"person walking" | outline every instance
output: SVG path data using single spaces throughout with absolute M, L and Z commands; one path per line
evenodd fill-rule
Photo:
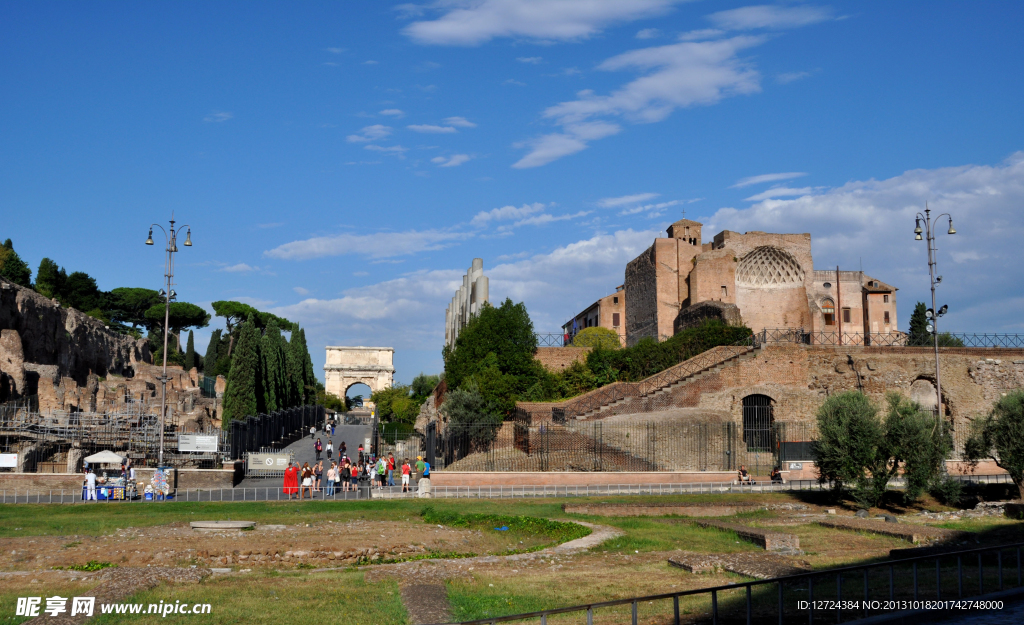
M 311 426 L 309 432 L 310 432 L 311 440 L 315 438 L 315 426 Z
M 345 441 L 342 441 L 340 446 L 339 449 L 339 456 L 343 457 L 347 455 L 347 446 Z
M 324 492 L 324 497 L 333 497 L 335 493 L 335 483 L 337 479 L 337 467 L 336 463 L 331 462 L 331 465 L 327 472 L 327 477 L 326 486 Z
M 339 468 L 339 480 L 342 486 L 342 492 L 349 492 L 351 472 L 350 466 L 346 459 Z
M 330 425 L 330 431 L 332 437 L 335 433 L 335 423 L 333 420 Z
M 328 462 L 332 460 L 333 446 L 332 440 L 328 439 L 326 450 Z
M 402 493 L 409 492 L 409 484 L 410 480 L 411 468 L 407 458 L 403 460 L 401 468 L 401 473 Z
M 307 461 L 302 467 L 301 478 L 302 479 L 299 492 L 301 501 L 304 497 L 304 494 L 308 491 L 310 499 L 313 499 L 313 472 Z
M 323 448 L 321 440 L 317 438 L 314 445 L 314 449 L 316 454 L 316 460 L 320 462 L 321 455 Z
M 364 457 L 364 448 L 361 442 L 358 446 L 358 450 L 357 461 L 359 464 L 363 464 L 365 460 Z
M 372 489 L 375 485 L 377 478 L 377 464 L 373 462 L 371 457 L 367 462 L 367 472 L 369 476 L 370 486 Z
M 323 469 L 323 461 L 318 461 L 314 468 L 314 490 L 320 491 L 322 487 Z
M 417 482 L 419 478 L 424 477 L 425 464 L 422 456 L 417 456 L 417 460 L 415 464 L 415 469 Z
M 350 483 L 352 491 L 358 491 L 358 479 L 360 468 L 358 464 L 352 464 L 350 468 Z
M 379 483 L 378 490 L 383 490 L 386 474 L 390 472 L 388 472 L 388 465 L 386 460 L 382 457 L 378 459 L 376 467 L 377 471 L 378 483 Z
M 86 475 L 86 484 L 87 494 L 86 501 L 90 500 L 97 501 L 96 486 L 96 476 L 91 467 Z
M 391 487 L 395 486 L 394 476 L 396 461 L 394 457 L 393 453 L 389 453 L 387 460 L 387 485 Z
M 284 473 L 283 488 L 283 492 L 288 495 L 290 501 L 298 491 L 298 468 L 294 462 L 289 462 L 289 466 Z

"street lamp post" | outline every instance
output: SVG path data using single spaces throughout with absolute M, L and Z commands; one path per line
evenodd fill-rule
M 167 241 L 165 267 L 165 288 L 159 293 L 165 298 L 165 312 L 162 375 L 160 379 L 162 383 L 161 410 L 159 424 L 159 445 L 158 466 L 163 466 L 164 442 L 164 428 L 166 409 L 167 363 L 167 356 L 169 329 L 169 307 L 172 300 L 176 298 L 176 294 L 173 289 L 174 263 L 173 254 L 179 251 L 176 244 L 176 238 L 182 227 L 187 230 L 186 239 L 182 245 L 188 247 L 192 246 L 190 235 L 190 226 L 186 225 L 175 228 L 175 221 L 172 217 L 168 230 L 155 223 L 150 226 L 145 245 L 154 245 L 152 234 L 154 226 L 161 229 L 164 233 Z
M 928 247 L 928 258 L 932 308 L 927 310 L 926 315 L 929 320 L 928 329 L 932 334 L 935 358 L 936 378 L 936 414 L 937 424 L 941 424 L 942 417 L 941 412 L 942 402 L 939 357 L 939 334 L 937 328 L 937 319 L 947 313 L 948 306 L 944 305 L 936 311 L 936 285 L 942 281 L 942 275 L 936 275 L 937 263 L 937 248 L 935 244 L 935 230 L 936 222 L 943 216 L 948 218 L 948 227 L 947 234 L 952 235 L 956 234 L 951 217 L 948 213 L 939 214 L 933 219 L 926 204 L 924 215 L 917 213 L 916 217 L 915 240 L 921 240 L 924 232 Z M 925 227 L 922 231 L 922 221 Z

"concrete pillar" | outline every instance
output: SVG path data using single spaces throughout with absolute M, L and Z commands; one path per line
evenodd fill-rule
M 77 473 L 81 470 L 82 464 L 82 460 L 84 455 L 82 448 L 70 448 L 67 453 L 67 458 L 66 473 Z

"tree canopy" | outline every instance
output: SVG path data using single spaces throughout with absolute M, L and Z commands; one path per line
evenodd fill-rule
M 619 349 L 622 345 L 618 334 L 611 329 L 600 327 L 591 327 L 584 329 L 577 333 L 572 342 L 572 347 L 588 347 L 606 349 Z
M 145 315 L 154 306 L 162 305 L 162 299 L 157 291 L 145 288 L 120 287 L 113 289 L 110 293 L 111 297 L 109 301 L 110 306 L 108 310 L 112 321 L 123 324 L 130 325 L 134 329 L 142 327 L 148 330 L 154 327 L 154 321 Z M 162 314 L 160 318 L 162 324 Z
M 31 287 L 31 270 L 27 264 L 17 253 L 14 249 L 12 240 L 9 237 L 0 247 L 0 276 L 23 287 Z
M 1001 468 L 1007 471 L 1017 488 L 1020 497 L 1024 500 L 1024 390 L 1015 390 L 1000 398 L 986 417 L 973 421 L 971 435 L 965 443 L 964 458 L 975 464 L 981 459 L 990 458 Z
M 258 414 L 263 406 L 262 370 L 260 352 L 260 335 L 254 321 L 250 319 L 241 325 L 237 349 L 232 360 L 227 387 L 225 391 L 222 412 L 222 428 L 233 419 L 239 419 Z
M 197 305 L 185 302 L 171 302 L 169 309 L 168 324 L 170 331 L 176 338 L 179 351 L 181 347 L 180 334 L 184 329 L 193 328 L 203 328 L 207 326 L 211 318 L 210 314 Z M 165 304 L 156 304 L 146 311 L 145 316 L 154 324 L 154 328 L 163 328 L 165 316 Z

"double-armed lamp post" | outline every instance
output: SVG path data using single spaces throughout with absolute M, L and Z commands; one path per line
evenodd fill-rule
M 160 290 L 160 294 L 165 300 L 165 313 L 163 345 L 163 367 L 161 379 L 162 385 L 161 410 L 159 424 L 159 445 L 158 466 L 163 466 L 164 444 L 164 429 L 166 409 L 167 365 L 167 358 L 169 327 L 169 308 L 171 301 L 177 297 L 173 289 L 174 261 L 174 253 L 179 251 L 176 244 L 176 238 L 181 229 L 187 229 L 186 238 L 183 244 L 186 248 L 192 246 L 190 235 L 190 226 L 186 225 L 175 228 L 175 221 L 172 217 L 168 231 L 158 224 L 151 224 L 145 245 L 154 245 L 152 234 L 154 226 L 161 229 L 164 233 L 167 241 L 165 272 L 165 289 Z
M 933 220 L 927 205 L 923 215 L 919 212 L 916 216 L 915 240 L 921 241 L 923 233 L 928 246 L 928 258 L 932 307 L 925 312 L 928 319 L 927 330 L 932 333 L 935 357 L 936 379 L 936 423 L 941 425 L 942 415 L 942 401 L 939 359 L 939 335 L 937 327 L 937 319 L 947 313 L 948 306 L 943 305 L 940 309 L 936 309 L 936 285 L 942 281 L 942 275 L 936 275 L 937 263 L 937 248 L 935 244 L 935 232 L 936 222 L 943 217 L 948 217 L 948 227 L 947 234 L 952 235 L 956 234 L 951 217 L 948 213 L 937 215 Z

